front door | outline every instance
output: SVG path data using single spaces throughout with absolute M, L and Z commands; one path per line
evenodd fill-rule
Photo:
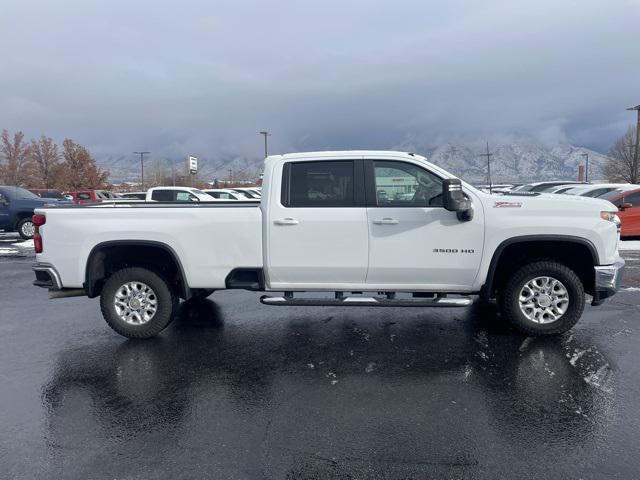
M 270 197 L 267 215 L 267 282 L 270 289 L 304 289 L 333 290 L 348 289 L 364 284 L 368 259 L 368 241 L 367 216 L 364 201 L 362 161 L 358 159 L 287 162 L 281 167 L 282 181 L 280 198 Z M 277 170 L 273 173 L 277 175 L 281 172 Z
M 367 201 L 367 214 L 369 229 L 369 265 L 366 283 L 372 288 L 388 289 L 469 291 L 477 274 L 482 256 L 484 236 L 482 208 L 476 200 L 476 212 L 472 221 L 460 221 L 454 212 L 447 211 L 442 206 L 442 178 L 417 164 L 401 161 L 373 161 L 366 161 Z
M 622 223 L 621 235 L 626 236 L 633 236 L 640 235 L 640 192 L 637 192 L 624 197 L 621 202 L 624 203 L 630 203 L 632 206 L 619 211 L 618 215 Z

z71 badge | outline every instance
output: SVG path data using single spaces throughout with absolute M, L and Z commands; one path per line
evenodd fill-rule
M 523 203 L 519 202 L 499 201 L 494 202 L 494 208 L 521 208 Z

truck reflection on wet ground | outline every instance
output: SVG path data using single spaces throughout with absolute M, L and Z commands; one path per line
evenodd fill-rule
M 475 305 L 470 311 L 364 310 L 324 309 L 323 313 L 293 307 L 283 310 L 262 307 L 255 318 L 237 321 L 243 310 L 258 311 L 248 305 L 254 294 L 227 294 L 222 307 L 209 300 L 183 303 L 177 320 L 164 336 L 151 340 L 115 342 L 110 335 L 62 350 L 56 359 L 53 374 L 41 393 L 47 418 L 47 453 L 59 473 L 70 467 L 81 476 L 90 474 L 103 453 L 118 459 L 122 466 L 110 465 L 114 477 L 132 471 L 196 474 L 204 464 L 211 475 L 243 472 L 247 477 L 298 478 L 349 478 L 353 476 L 407 476 L 421 474 L 492 478 L 511 472 L 543 474 L 552 465 L 555 473 L 591 468 L 585 456 L 596 453 L 598 442 L 616 422 L 616 372 L 600 343 L 603 333 L 587 326 L 560 338 L 524 338 L 492 319 L 492 306 Z M 85 453 L 98 448 L 95 459 Z M 517 457 L 517 466 L 505 461 Z

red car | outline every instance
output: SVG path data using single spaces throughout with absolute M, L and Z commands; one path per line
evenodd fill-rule
M 86 203 L 97 203 L 110 199 L 119 198 L 118 196 L 108 191 L 104 190 L 84 190 L 80 191 L 66 192 L 63 195 L 69 200 L 73 200 L 74 202 L 79 204 Z
M 622 222 L 621 237 L 636 236 L 640 236 L 640 187 L 627 190 L 614 190 L 603 195 L 598 198 L 610 201 L 618 207 L 618 216 Z

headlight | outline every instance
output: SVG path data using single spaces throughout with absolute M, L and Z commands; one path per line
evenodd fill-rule
M 617 212 L 605 211 L 601 211 L 600 214 L 601 219 L 613 222 L 617 227 L 619 231 L 621 227 L 621 222 L 619 218 L 616 213 Z

